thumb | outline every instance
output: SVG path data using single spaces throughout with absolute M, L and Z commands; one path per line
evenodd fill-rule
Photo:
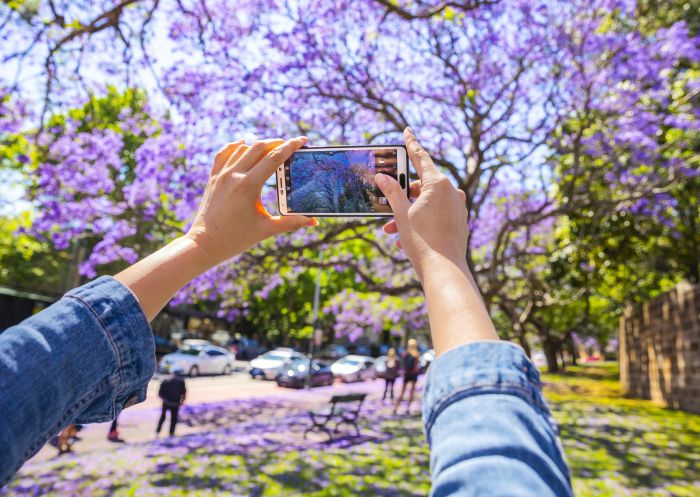
M 285 232 L 292 232 L 305 227 L 313 227 L 319 224 L 316 218 L 296 215 L 289 215 L 287 216 L 271 216 L 270 219 L 272 222 L 274 234 L 279 234 Z
M 411 205 L 406 193 L 401 187 L 397 180 L 386 174 L 380 173 L 375 175 L 375 181 L 386 197 L 394 213 L 395 217 L 399 218 L 403 218 Z

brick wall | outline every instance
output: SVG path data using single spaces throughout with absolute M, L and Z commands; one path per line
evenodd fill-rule
M 628 396 L 652 400 L 663 406 L 700 413 L 700 285 L 693 286 L 682 282 L 672 291 L 640 306 L 627 306 L 620 321 L 620 373 L 623 390 Z

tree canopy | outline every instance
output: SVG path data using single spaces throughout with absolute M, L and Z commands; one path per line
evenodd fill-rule
M 77 243 L 87 251 L 79 271 L 86 277 L 115 270 L 182 232 L 196 208 L 214 150 L 231 139 L 307 134 L 312 144 L 396 143 L 404 126 L 413 126 L 438 165 L 467 196 L 471 232 L 466 259 L 504 336 L 550 348 L 549 361 L 577 334 L 608 339 L 621 305 L 664 290 L 681 278 L 698 280 L 698 83 L 697 2 L 515 0 L 421 1 L 339 0 L 328 2 L 253 0 L 238 2 L 234 12 L 220 1 L 12 1 L 0 7 L 3 66 L 8 68 L 0 79 L 0 165 L 23 173 L 31 221 L 23 232 L 62 251 Z M 308 231 L 278 237 L 196 279 L 173 302 L 209 301 L 229 320 L 255 320 L 255 326 L 300 335 L 316 270 L 325 268 L 324 319 L 337 333 L 355 337 L 364 331 L 394 333 L 426 326 L 419 284 L 406 260 L 373 220 L 334 220 Z M 293 311 L 295 317 L 274 314 L 277 307 Z M 266 201 L 272 211 L 275 199 L 269 191 Z

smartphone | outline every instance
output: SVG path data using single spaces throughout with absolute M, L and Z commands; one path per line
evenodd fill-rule
M 376 146 L 302 147 L 277 169 L 277 190 L 281 215 L 304 215 L 324 217 L 344 217 L 393 216 L 391 207 L 374 180 L 375 173 L 383 173 L 395 177 L 408 196 L 408 161 L 406 148 L 402 145 Z

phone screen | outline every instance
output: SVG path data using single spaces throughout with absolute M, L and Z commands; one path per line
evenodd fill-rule
M 374 176 L 377 172 L 390 175 L 397 179 L 397 148 L 388 149 L 364 149 L 327 151 L 315 150 L 298 150 L 285 164 L 285 176 L 287 204 L 288 212 L 309 213 L 329 213 L 350 214 L 373 213 L 392 213 L 391 209 L 381 191 L 375 184 Z

